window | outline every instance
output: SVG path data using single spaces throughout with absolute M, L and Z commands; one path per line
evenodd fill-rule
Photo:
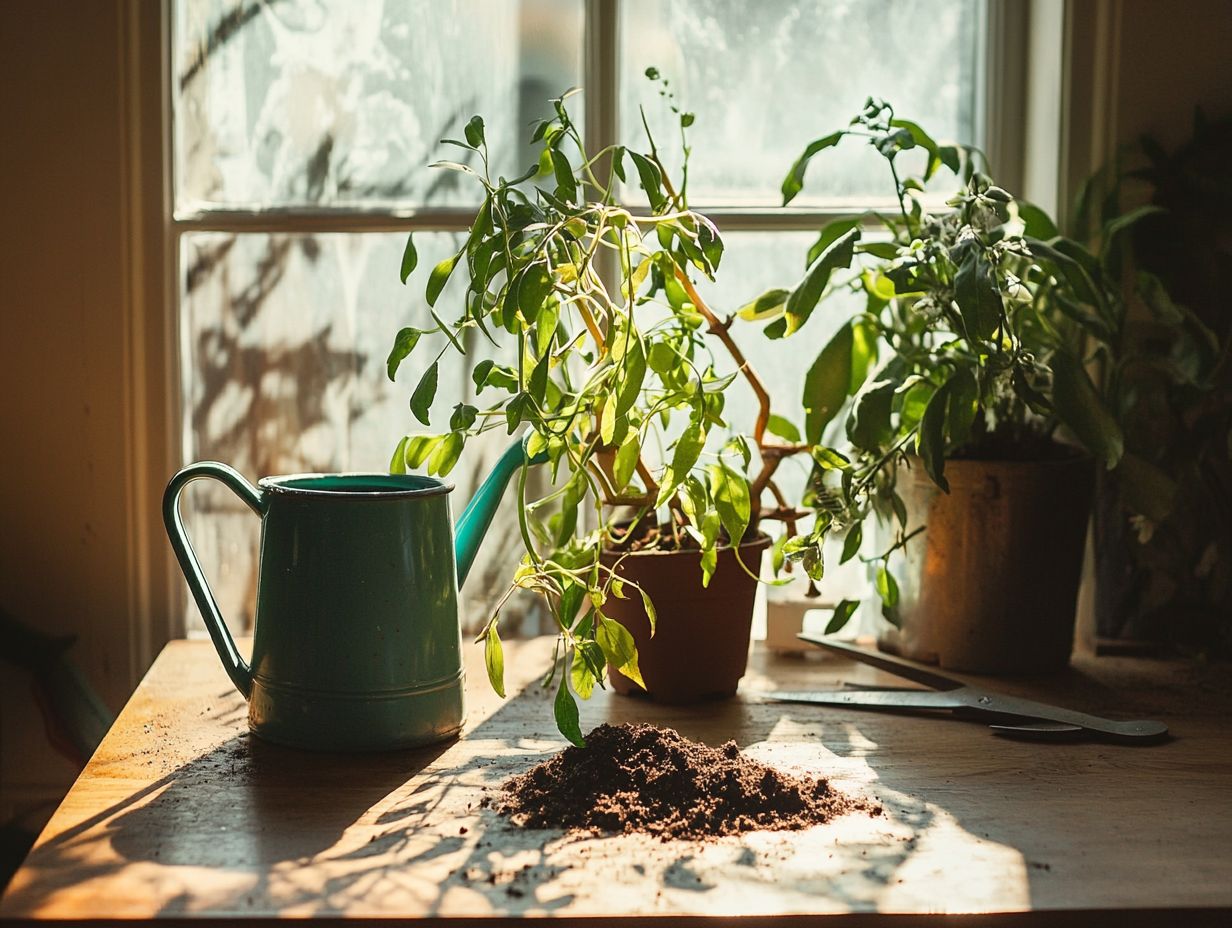
M 456 249 L 476 199 L 455 173 L 427 170 L 442 137 L 457 133 L 473 113 L 483 114 L 491 147 L 515 174 L 526 160 L 528 127 L 563 89 L 585 85 L 580 107 L 588 138 L 596 146 L 640 134 L 640 105 L 653 128 L 668 118 L 643 71 L 657 66 L 696 118 L 690 186 L 692 205 L 716 218 L 729 246 L 715 305 L 733 308 L 764 289 L 796 280 L 810 239 L 827 216 L 869 207 L 884 184 L 856 149 L 836 151 L 790 211 L 776 209 L 780 178 L 807 140 L 844 123 L 869 94 L 885 97 L 940 136 L 983 143 L 995 0 L 853 0 L 823 4 L 766 0 L 174 0 L 171 29 L 172 161 L 184 458 L 228 461 L 248 475 L 325 470 L 384 470 L 397 437 L 411 427 L 408 384 L 389 384 L 383 366 L 394 332 L 422 311 L 422 289 L 402 287 L 396 275 L 406 232 L 415 229 L 423 268 Z M 237 628 L 252 618 L 258 524 L 243 507 L 217 488 L 192 489 L 184 513 L 223 612 Z M 507 571 L 517 540 L 488 544 L 472 585 Z M 763 372 L 779 396 L 796 397 L 808 357 Z M 443 372 L 436 415 L 474 389 L 460 368 Z M 471 455 L 453 476 L 464 499 L 486 462 Z M 839 320 L 816 320 L 814 338 L 823 343 Z M 757 337 L 745 340 L 754 364 L 768 357 Z

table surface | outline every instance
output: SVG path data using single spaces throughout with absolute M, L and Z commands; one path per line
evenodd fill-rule
M 479 805 L 486 791 L 561 748 L 548 697 L 533 681 L 549 660 L 549 640 L 507 643 L 508 700 L 489 692 L 479 647 L 468 647 L 469 720 L 462 738 L 427 750 L 343 757 L 282 749 L 247 735 L 243 700 L 230 686 L 207 641 L 179 641 L 166 648 L 43 833 L 0 904 L 6 920 L 312 916 L 327 920 L 358 916 L 467 920 L 499 916 L 588 917 L 745 915 L 757 924 L 774 916 L 817 914 L 836 924 L 875 924 L 873 913 L 900 913 L 947 925 L 936 913 L 1002 913 L 1010 922 L 1156 924 L 1161 909 L 1188 910 L 1185 920 L 1226 924 L 1232 908 L 1232 748 L 1227 720 L 1232 698 L 1227 669 L 1117 658 L 1080 658 L 1066 675 L 1047 682 L 999 681 L 996 688 L 1107 715 L 1165 720 L 1177 738 L 1150 748 L 1089 743 L 1043 744 L 1003 740 L 977 722 L 771 702 L 766 691 L 894 681 L 870 669 L 828 656 L 786 658 L 756 651 L 737 699 L 698 707 L 667 707 L 601 692 L 582 707 L 583 725 L 633 720 L 664 724 L 715 746 L 731 738 L 756 757 L 786 768 L 826 775 L 846 790 L 879 798 L 887 813 L 878 819 L 852 815 L 803 832 L 755 833 L 705 844 L 634 836 L 585 837 L 515 828 Z

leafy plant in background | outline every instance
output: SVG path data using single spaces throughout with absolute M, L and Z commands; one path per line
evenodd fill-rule
M 848 319 L 817 355 L 804 383 L 805 431 L 814 461 L 809 501 L 816 515 L 810 531 L 785 543 L 786 558 L 800 561 L 813 581 L 824 574 L 823 542 L 830 536 L 843 535 L 842 562 L 860 554 L 868 517 L 876 513 L 892 531 L 892 541 L 872 558 L 884 616 L 897 625 L 898 584 L 886 568 L 887 558 L 924 526 L 908 526 L 905 505 L 896 488 L 898 468 L 915 458 L 941 490 L 948 491 L 945 462 L 952 457 L 1038 459 L 1070 453 L 1054 439 L 1063 426 L 1107 469 L 1126 467 L 1121 428 L 1085 365 L 1120 339 L 1126 311 L 1099 260 L 1079 244 L 1062 236 L 1044 211 L 1013 196 L 981 171 L 983 157 L 970 147 L 939 144 L 915 122 L 898 117 L 890 105 L 870 98 L 848 127 L 812 141 L 791 168 L 782 185 L 785 206 L 803 189 L 809 164 L 829 148 L 851 141 L 871 146 L 886 164 L 893 208 L 827 224 L 808 253 L 804 278 L 796 288 L 765 293 L 740 313 L 746 320 L 762 322 L 769 339 L 797 337 L 818 305 L 848 293 L 863 301 L 863 310 Z M 943 169 L 959 178 L 962 186 L 941 207 L 925 190 Z M 827 631 L 841 629 L 858 605 L 845 600 L 837 608 Z M 1135 219 L 1128 216 L 1123 227 L 1109 230 L 1112 241 Z
M 1101 245 L 1106 273 L 1120 285 L 1130 305 L 1129 320 L 1105 356 L 1104 386 L 1125 435 L 1127 464 L 1102 480 L 1096 517 L 1097 622 L 1102 635 L 1166 640 L 1214 654 L 1232 652 L 1232 402 L 1232 317 L 1224 283 L 1232 272 L 1232 118 L 1210 123 L 1197 111 L 1192 137 L 1172 153 L 1148 136 L 1128 147 L 1087 185 L 1078 205 L 1075 227 Z M 1129 236 L 1117 232 L 1137 216 Z
M 443 335 L 435 356 L 418 354 L 420 376 L 409 403 L 414 416 L 427 427 L 442 353 L 463 350 L 460 332 L 475 328 L 498 350 L 512 353 L 511 363 L 467 357 L 482 404 L 457 404 L 446 431 L 409 435 L 400 440 L 390 467 L 395 473 L 425 466 L 430 474 L 447 475 L 473 437 L 492 430 L 527 432 L 527 452 L 546 456 L 555 488 L 540 498 L 528 498 L 525 468 L 519 483 L 519 519 L 526 555 L 482 633 L 491 684 L 503 694 L 503 654 L 499 633 L 500 607 L 517 588 L 540 592 L 558 627 L 557 649 L 545 686 L 556 680 L 555 716 L 561 731 L 574 743 L 583 743 L 571 689 L 585 699 L 602 680 L 608 664 L 640 684 L 636 650 L 630 632 L 604 613 L 608 598 L 642 595 L 653 628 L 655 612 L 645 592 L 600 561 L 601 550 L 646 547 L 697 549 L 703 586 L 715 571 L 718 548 L 755 536 L 764 520 L 783 520 L 793 535 L 799 515 L 773 481 L 782 458 L 811 450 L 786 420 L 772 414 L 769 395 L 732 336 L 733 318 L 720 316 L 697 292 L 697 278 L 714 279 L 724 251 L 716 225 L 687 205 L 688 131 L 694 115 L 682 111 L 654 69 L 648 71 L 678 118 L 683 162 L 679 182 L 668 175 L 648 126 L 645 150 L 619 145 L 589 153 L 568 109 L 566 96 L 554 101 L 555 115 L 534 128 L 539 162 L 518 178 L 491 177 L 483 120 L 476 115 L 466 127 L 464 140 L 446 140 L 478 165 L 442 161 L 437 167 L 464 173 L 482 188 L 484 197 L 462 249 L 430 270 L 425 289 L 432 326 L 403 328 L 387 361 L 391 378 L 428 336 Z M 725 418 L 724 391 L 741 376 L 757 397 L 758 413 L 750 428 L 733 427 Z M 446 283 L 456 274 L 468 281 L 464 297 L 447 319 L 437 311 Z M 646 209 L 636 213 L 618 202 L 618 186 L 636 180 L 645 195 Z M 419 261 L 413 240 L 408 239 L 400 275 L 405 283 Z M 792 303 L 798 317 L 818 294 L 815 275 L 808 294 Z

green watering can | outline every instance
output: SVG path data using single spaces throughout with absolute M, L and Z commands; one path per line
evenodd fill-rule
M 174 475 L 163 496 L 163 514 L 170 541 L 219 655 L 233 683 L 248 701 L 250 730 L 263 738 L 286 745 L 320 750 L 359 751 L 405 748 L 441 741 L 457 734 L 465 720 L 458 595 L 512 474 L 527 460 L 520 441 L 504 453 L 458 520 L 455 540 L 448 499 L 453 485 L 423 475 L 341 474 L 265 477 L 255 488 L 229 466 L 213 462 L 194 463 Z M 184 486 L 204 476 L 221 481 L 263 520 L 252 663 L 243 661 L 226 626 L 185 531 L 178 504 Z

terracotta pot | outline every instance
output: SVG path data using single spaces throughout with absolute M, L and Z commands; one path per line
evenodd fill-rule
M 639 667 L 647 688 L 645 693 L 632 681 L 609 668 L 609 679 L 617 693 L 647 695 L 663 703 L 687 703 L 733 696 L 746 670 L 757 581 L 741 568 L 731 547 L 719 549 L 717 567 L 708 587 L 702 587 L 699 551 L 637 552 L 624 557 L 619 569 L 622 576 L 640 585 L 650 595 L 657 614 L 656 632 L 653 638 L 641 598 L 635 594 L 629 599 L 608 598 L 604 612 L 625 626 L 634 637 L 639 655 Z M 740 559 L 755 575 L 771 539 L 762 534 L 740 545 Z M 617 552 L 604 552 L 603 562 L 611 567 L 621 557 Z
M 1064 669 L 1072 651 L 1076 606 L 1093 491 L 1093 461 L 1076 453 L 1071 457 L 1046 462 L 949 460 L 944 471 L 951 487 L 948 496 L 933 484 L 918 461 L 900 476 L 899 485 L 911 526 L 926 525 L 926 529 L 891 559 L 890 567 L 900 586 L 901 630 L 889 629 L 878 641 L 883 650 L 950 669 L 979 673 L 1038 673 Z

